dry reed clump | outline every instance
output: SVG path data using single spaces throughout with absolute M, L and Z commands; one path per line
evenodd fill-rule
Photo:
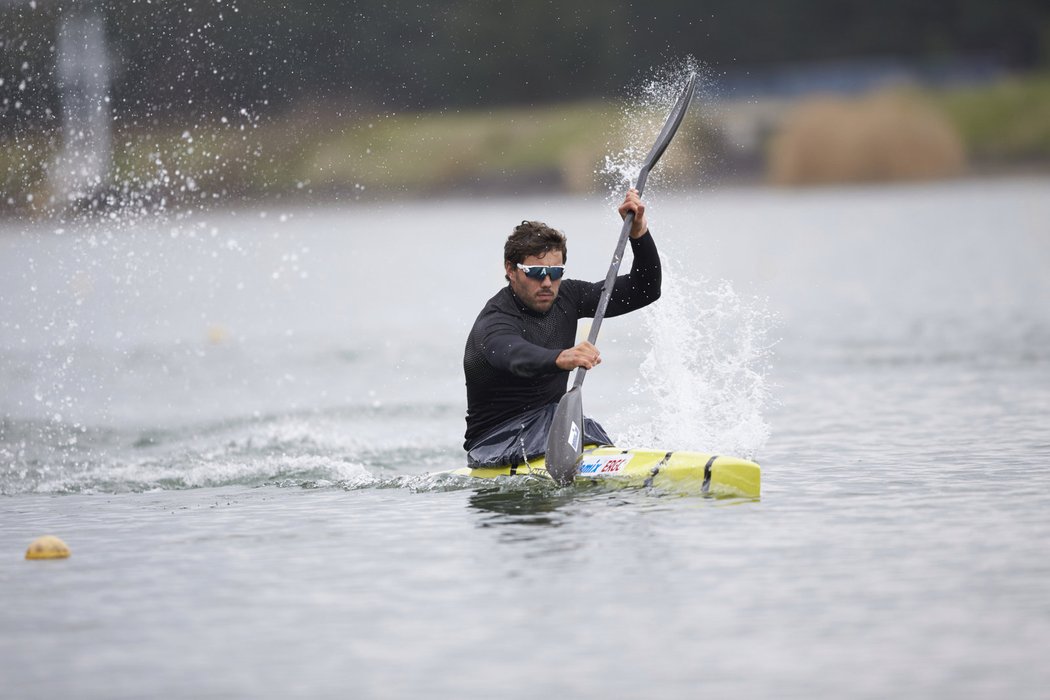
M 774 183 L 791 185 L 911 179 L 928 179 L 958 175 L 964 170 L 966 160 L 963 142 L 954 127 L 934 109 L 917 98 L 898 94 L 880 94 L 854 100 L 827 98 L 812 99 L 800 104 L 788 115 L 771 144 L 768 156 L 768 175 Z

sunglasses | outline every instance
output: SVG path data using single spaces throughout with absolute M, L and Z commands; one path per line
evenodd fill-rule
M 565 265 L 524 265 L 517 262 L 517 268 L 523 271 L 527 278 L 538 280 L 542 280 L 549 275 L 552 281 L 558 280 L 564 275 Z

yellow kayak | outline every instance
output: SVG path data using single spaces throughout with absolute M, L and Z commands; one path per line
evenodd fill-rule
M 664 451 L 648 449 L 625 449 L 617 447 L 589 447 L 584 450 L 575 479 L 576 484 L 612 480 L 632 485 L 691 490 L 722 496 L 756 498 L 760 496 L 760 466 L 754 462 L 734 457 L 682 451 Z M 466 467 L 449 472 L 456 475 L 486 478 L 514 475 L 535 474 L 550 478 L 544 466 L 544 458 L 540 456 L 522 465 L 476 468 Z

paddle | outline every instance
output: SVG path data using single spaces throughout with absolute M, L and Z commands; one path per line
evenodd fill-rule
M 558 484 L 566 485 L 572 482 L 583 447 L 583 429 L 582 384 L 586 375 L 586 368 L 576 368 L 576 376 L 572 387 L 559 402 L 549 431 L 545 461 L 547 471 Z M 671 141 L 683 119 L 694 93 L 696 74 L 691 74 L 684 88 L 640 170 L 635 187 L 640 195 L 643 191 L 649 172 L 656 164 Z M 607 274 L 587 342 L 595 343 L 612 291 L 634 218 L 634 212 L 628 212 Z

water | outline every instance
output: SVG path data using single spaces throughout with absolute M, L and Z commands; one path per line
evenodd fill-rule
M 604 323 L 600 343 L 605 361 L 584 385 L 585 406 L 620 440 L 751 453 L 764 467 L 761 501 L 716 500 L 640 490 L 558 489 L 528 479 L 483 485 L 432 474 L 462 464 L 462 342 L 481 304 L 501 283 L 501 238 L 521 218 L 542 218 L 568 232 L 571 275 L 600 279 L 620 227 L 606 201 L 568 198 L 447 200 L 317 208 L 273 207 L 104 225 L 6 222 L 0 232 L 0 384 L 0 668 L 10 697 L 325 697 L 448 696 L 693 697 L 703 692 L 746 697 L 1039 697 L 1050 676 L 1041 658 L 1049 640 L 1050 513 L 1050 205 L 1045 178 L 797 191 L 750 189 L 649 196 L 651 225 L 670 268 L 665 306 Z M 57 562 L 23 562 L 24 547 L 45 532 L 64 537 L 74 556 Z

